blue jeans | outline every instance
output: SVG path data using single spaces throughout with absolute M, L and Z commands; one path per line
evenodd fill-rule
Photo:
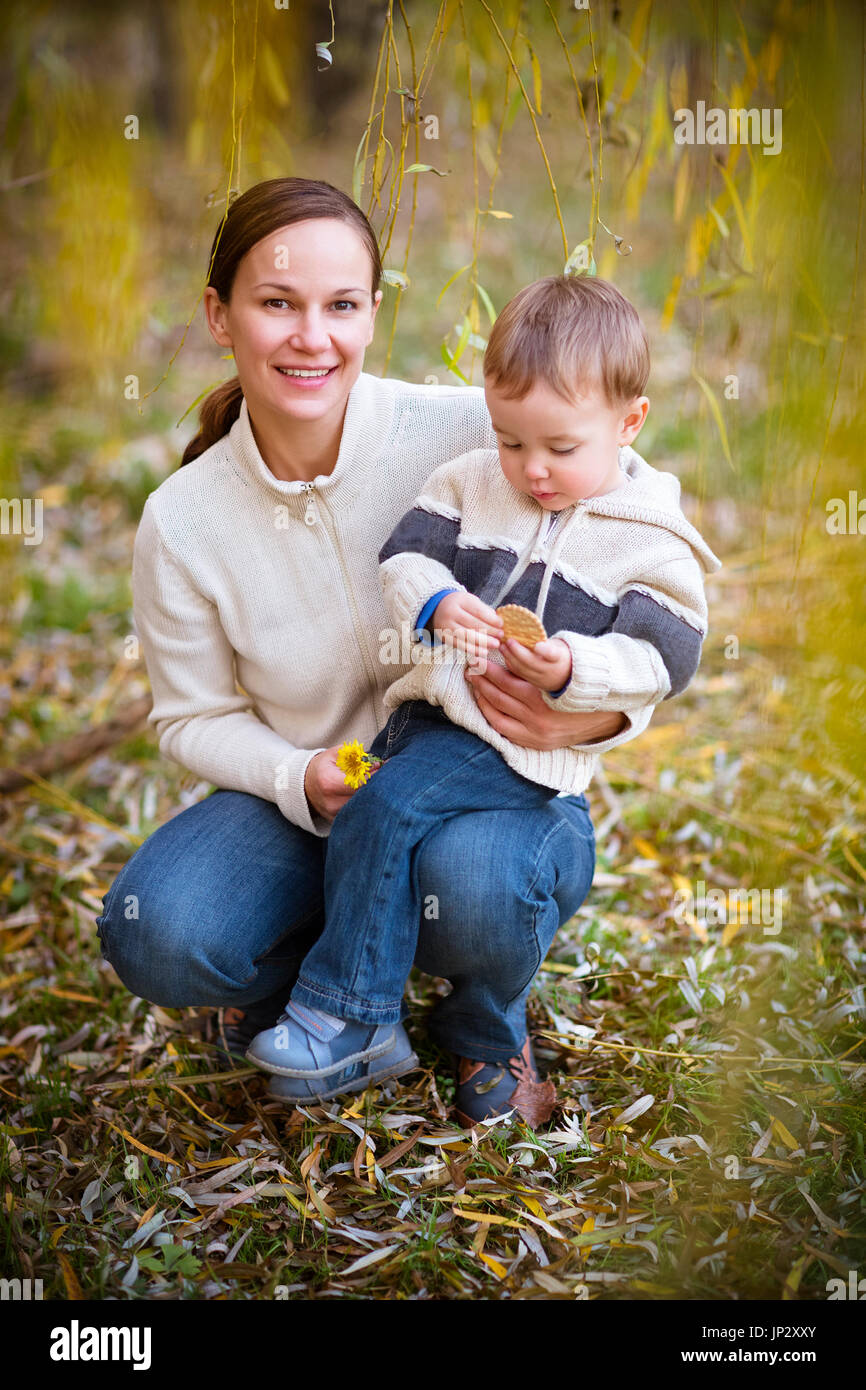
M 244 1006 L 272 997 L 284 1003 L 324 925 L 324 879 L 329 840 L 306 832 L 285 819 L 275 804 L 247 793 L 219 790 L 158 828 L 138 849 L 109 888 L 97 925 L 104 955 L 131 992 L 163 1007 Z M 428 1034 L 444 1049 L 481 1061 L 502 1063 L 519 1051 L 526 1035 L 525 1006 L 530 987 L 560 925 L 574 914 L 590 889 L 595 863 L 594 834 L 585 796 L 545 799 L 533 809 L 469 810 L 441 822 L 423 841 L 414 856 L 413 875 L 421 903 L 437 902 L 439 916 L 420 916 L 413 962 L 425 972 L 450 981 L 453 990 L 435 1004 L 428 1018 Z M 354 796 L 335 820 L 330 835 L 355 800 Z M 371 788 L 385 771 L 383 766 L 367 785 Z
M 449 720 L 442 709 L 418 700 L 400 704 L 371 746 L 370 753 L 386 760 L 336 815 L 328 842 L 324 877 L 325 927 L 303 963 L 291 999 L 344 1018 L 372 1024 L 393 1024 L 404 1018 L 403 990 L 415 956 L 421 919 L 438 916 L 438 902 L 422 898 L 417 873 L 419 849 L 449 819 L 465 813 L 516 812 L 499 833 L 513 839 L 521 835 L 519 813 L 542 811 L 556 793 L 514 772 L 494 747 Z M 487 927 L 494 944 L 501 932 L 501 922 L 490 920 Z M 462 880 L 453 887 L 462 899 L 470 889 Z M 476 860 L 474 872 L 483 877 L 487 866 Z

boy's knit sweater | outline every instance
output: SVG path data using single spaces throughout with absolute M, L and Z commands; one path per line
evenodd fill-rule
M 494 607 L 506 601 L 535 610 L 550 636 L 564 639 L 572 654 L 572 674 L 566 687 L 555 695 L 542 693 L 546 704 L 565 711 L 632 710 L 680 693 L 695 675 L 708 622 L 702 573 L 720 569 L 720 562 L 679 508 L 679 479 L 650 466 L 631 448 L 620 449 L 621 485 L 609 493 L 581 501 L 563 510 L 553 523 L 535 500 L 514 488 L 502 474 L 497 449 L 479 448 L 438 467 L 379 553 L 386 606 L 398 630 L 417 630 L 432 598 L 446 590 L 467 590 Z M 490 727 L 466 687 L 464 653 L 436 643 L 416 652 L 418 663 L 385 692 L 386 708 L 417 698 L 442 706 L 451 720 L 492 744 L 516 772 L 543 785 L 576 795 L 589 785 L 598 755 L 585 746 L 541 751 L 515 745 Z
M 466 451 L 496 445 L 481 387 L 420 385 L 361 373 L 349 393 L 337 462 L 331 474 L 307 482 L 278 480 L 260 457 L 245 403 L 228 433 L 192 463 L 172 473 L 148 498 L 136 536 L 133 569 L 134 614 L 154 697 L 151 719 L 162 752 L 214 786 L 250 793 L 276 803 L 286 819 L 319 836 L 328 835 L 331 822 L 311 812 L 304 791 L 305 768 L 316 753 L 347 739 L 370 742 L 386 720 L 383 692 L 408 667 L 383 664 L 379 634 L 388 624 L 378 573 L 377 552 L 437 465 Z M 591 747 L 600 751 L 637 737 L 650 721 L 653 705 L 629 711 L 630 724 L 622 733 Z

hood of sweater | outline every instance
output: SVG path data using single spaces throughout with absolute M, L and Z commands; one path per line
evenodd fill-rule
M 658 526 L 684 539 L 691 547 L 706 573 L 713 573 L 721 568 L 721 562 L 700 534 L 684 515 L 680 505 L 681 487 L 679 479 L 672 473 L 654 468 L 629 446 L 623 446 L 620 451 L 620 467 L 626 478 L 625 484 L 610 493 L 584 500 L 581 505 L 585 513 L 635 520 Z
M 368 477 L 390 432 L 395 408 L 395 394 L 388 380 L 361 372 L 348 395 L 337 460 L 332 473 L 316 475 L 310 482 L 332 511 L 349 505 L 368 482 Z M 247 401 L 242 399 L 239 416 L 229 431 L 229 439 L 236 463 L 235 471 L 245 484 L 258 484 L 284 503 L 294 498 L 299 505 L 309 490 L 308 482 L 301 480 L 281 480 L 273 474 L 263 459 L 255 439 L 250 421 Z M 291 430 L 291 421 L 287 420 L 287 435 Z
M 674 474 L 654 468 L 628 446 L 620 448 L 619 463 L 625 482 L 612 492 L 574 502 L 562 511 L 548 534 L 554 537 L 546 562 L 535 610 L 536 616 L 543 620 L 546 600 L 559 553 L 568 534 L 588 513 L 654 525 L 678 536 L 689 544 L 706 573 L 712 573 L 721 568 L 721 563 L 696 529 L 686 518 L 680 507 L 681 484 Z M 537 529 L 517 554 L 515 562 L 490 604 L 494 608 L 498 607 L 523 574 L 542 546 L 550 515 L 541 509 Z

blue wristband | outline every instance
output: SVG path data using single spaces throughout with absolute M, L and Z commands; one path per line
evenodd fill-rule
M 429 639 L 424 630 L 438 605 L 447 594 L 459 591 L 452 588 L 447 588 L 439 591 L 426 602 L 419 615 L 415 625 L 415 631 L 423 642 Z

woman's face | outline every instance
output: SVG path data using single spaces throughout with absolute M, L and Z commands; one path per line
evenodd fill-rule
M 232 348 L 238 376 L 251 414 L 272 412 L 311 423 L 332 415 L 340 420 L 350 391 L 363 367 L 366 346 L 371 342 L 382 291 L 371 299 L 371 261 L 363 240 L 349 224 L 331 217 L 290 224 L 253 245 L 239 264 L 229 302 L 223 305 L 213 287 L 205 289 L 205 309 L 211 334 L 219 345 Z M 307 377 L 297 372 L 316 372 Z

